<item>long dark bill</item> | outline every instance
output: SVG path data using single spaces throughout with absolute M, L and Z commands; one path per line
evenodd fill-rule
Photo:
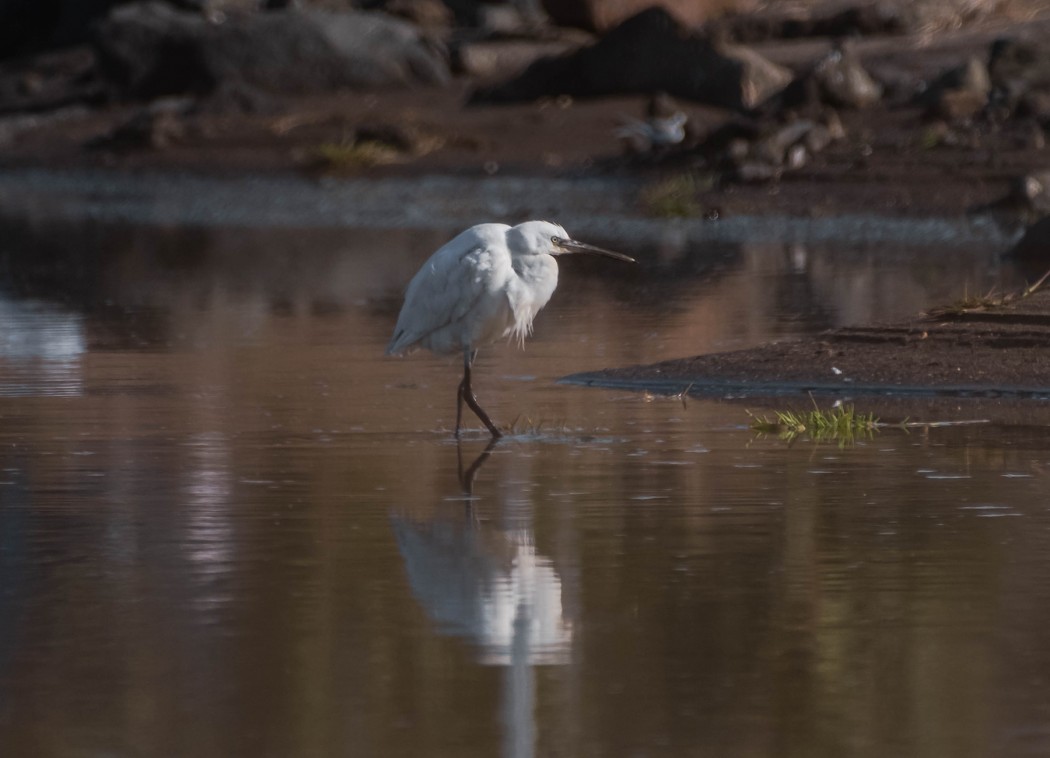
M 586 254 L 607 257 L 626 262 L 634 263 L 635 259 L 623 254 L 611 251 L 585 243 L 569 239 L 559 239 L 555 245 L 560 249 L 558 253 L 569 254 L 573 253 Z

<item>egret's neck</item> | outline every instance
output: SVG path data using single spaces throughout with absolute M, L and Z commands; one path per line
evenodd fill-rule
M 547 255 L 524 255 L 512 257 L 512 267 L 522 282 L 532 287 L 538 287 L 543 290 L 545 285 L 549 285 L 550 289 L 547 293 L 547 299 L 553 291 L 557 284 L 558 266 L 553 256 Z

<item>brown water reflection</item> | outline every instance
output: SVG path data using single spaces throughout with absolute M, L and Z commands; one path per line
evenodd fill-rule
M 450 435 L 458 377 L 454 360 L 381 358 L 403 283 L 445 234 L 153 230 L 94 226 L 63 228 L 11 223 L 0 241 L 0 677 L 0 754 L 16 756 L 120 755 L 471 756 L 512 755 L 940 756 L 1043 755 L 1050 749 L 1049 516 L 1046 505 L 1050 434 L 1037 407 L 1028 426 L 985 425 L 907 434 L 892 430 L 845 450 L 754 439 L 742 407 L 559 386 L 552 380 L 573 371 L 748 345 L 841 323 L 902 316 L 962 290 L 982 291 L 1007 278 L 983 251 L 883 251 L 780 248 L 689 250 L 663 240 L 631 275 L 598 267 L 571 266 L 525 352 L 499 347 L 482 354 L 476 387 L 496 419 L 532 419 L 481 462 L 466 495 L 460 473 L 485 451 L 481 430 L 458 448 Z M 941 416 L 964 416 L 969 410 L 943 406 Z

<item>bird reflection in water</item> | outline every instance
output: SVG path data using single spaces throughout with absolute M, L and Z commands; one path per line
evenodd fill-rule
M 478 663 L 506 667 L 502 688 L 505 731 L 504 756 L 532 756 L 535 744 L 534 721 L 535 680 L 534 665 L 563 665 L 570 662 L 573 627 L 563 614 L 562 582 L 551 561 L 536 551 L 530 517 L 520 519 L 513 529 L 503 531 L 480 520 L 473 490 L 475 476 L 496 447 L 494 439 L 467 469 L 462 466 L 462 451 L 457 444 L 460 483 L 465 499 L 465 510 L 420 520 L 393 514 L 392 524 L 412 592 L 442 634 L 465 638 L 476 645 Z

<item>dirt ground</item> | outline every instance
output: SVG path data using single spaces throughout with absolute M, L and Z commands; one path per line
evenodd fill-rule
M 625 116 L 641 117 L 648 98 L 637 95 L 586 100 L 556 99 L 513 105 L 467 105 L 470 93 L 477 83 L 460 77 L 451 86 L 268 101 L 250 113 L 199 107 L 153 144 L 124 144 L 106 137 L 144 108 L 130 103 L 86 109 L 77 106 L 50 113 L 0 117 L 0 167 L 33 165 L 186 171 L 228 178 L 247 172 L 319 172 L 351 176 L 409 176 L 435 173 L 482 176 L 496 173 L 538 176 L 610 176 L 645 185 L 691 170 L 689 162 L 626 160 L 615 132 Z M 1020 175 L 1048 165 L 1043 143 L 1026 125 L 989 134 L 969 133 L 959 144 L 931 146 L 937 126 L 923 119 L 921 108 L 897 103 L 889 96 L 883 104 L 861 111 L 840 111 L 847 136 L 774 183 L 698 185 L 695 212 L 714 215 L 767 213 L 814 217 L 859 212 L 924 216 L 954 216 L 1003 198 Z M 973 55 L 986 59 L 990 43 L 999 36 L 1050 31 L 1050 21 L 1000 21 L 928 38 L 915 35 L 858 39 L 853 46 L 865 66 L 881 79 L 909 83 L 930 78 Z M 362 127 L 408 132 L 413 146 L 402 154 L 381 157 L 376 166 L 325 159 Z M 753 48 L 774 62 L 799 70 L 831 49 L 831 39 L 809 39 L 758 44 Z M 713 130 L 733 115 L 722 109 L 678 103 L 701 131 Z
M 569 382 L 601 386 L 646 388 L 665 393 L 775 395 L 811 392 L 834 394 L 876 394 L 975 397 L 1050 398 L 1050 291 L 1041 290 L 1006 303 L 957 303 L 908 322 L 837 328 L 810 339 L 770 344 L 757 348 L 569 376 Z

